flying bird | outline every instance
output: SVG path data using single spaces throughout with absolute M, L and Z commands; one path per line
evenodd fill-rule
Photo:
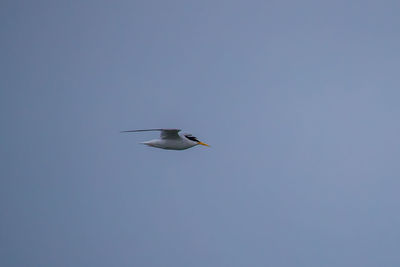
M 182 129 L 144 129 L 142 130 L 134 130 L 122 131 L 123 133 L 130 132 L 135 132 L 156 131 L 160 131 L 160 139 L 156 139 L 148 141 L 141 143 L 149 146 L 163 149 L 172 150 L 184 150 L 193 147 L 197 145 L 209 146 L 209 145 L 200 141 L 195 137 L 190 134 L 181 134 L 183 135 L 178 134 Z

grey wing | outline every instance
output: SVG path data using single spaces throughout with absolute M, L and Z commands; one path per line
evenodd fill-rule
M 178 132 L 182 130 L 178 129 L 161 129 L 161 133 L 160 135 L 161 139 L 179 139 L 180 137 L 178 133 Z
M 154 131 L 161 131 L 160 136 L 161 139 L 175 139 L 180 138 L 179 134 L 177 133 L 182 130 L 180 129 L 143 129 L 139 130 L 135 130 L 121 131 L 124 132 L 137 132 Z

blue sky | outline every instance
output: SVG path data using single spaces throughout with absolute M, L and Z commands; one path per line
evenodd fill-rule
M 0 120 L 2 127 L 1 138 L 0 199 L 0 266 L 278 266 L 399 266 L 400 217 L 399 212 L 400 143 L 399 68 L 399 1 L 76 1 L 2 1 L 1 6 Z M 155 138 L 157 133 L 119 134 L 120 129 L 163 128 L 183 128 L 213 148 L 197 147 L 184 151 L 162 151 L 143 146 L 139 142 Z

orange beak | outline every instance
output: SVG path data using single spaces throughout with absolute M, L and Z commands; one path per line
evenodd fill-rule
M 207 144 L 199 141 L 198 144 L 209 147 L 211 146 Z

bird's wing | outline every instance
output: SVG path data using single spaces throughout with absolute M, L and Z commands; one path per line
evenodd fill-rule
M 161 139 L 179 139 L 180 137 L 178 133 L 178 132 L 182 130 L 179 129 L 162 129 L 160 135 Z
M 179 134 L 177 133 L 182 130 L 180 129 L 143 129 L 139 130 L 135 130 L 121 131 L 124 132 L 136 132 L 153 131 L 161 131 L 160 135 L 161 139 L 175 139 L 180 138 Z

